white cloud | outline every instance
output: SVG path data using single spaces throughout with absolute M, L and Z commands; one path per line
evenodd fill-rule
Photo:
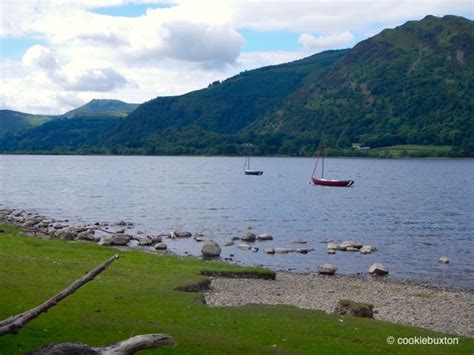
M 349 32 L 348 31 L 329 35 L 315 36 L 308 33 L 304 33 L 299 36 L 298 41 L 306 50 L 311 50 L 315 52 L 319 52 L 323 50 L 330 49 L 337 49 L 346 48 L 353 44 L 354 40 L 354 36 Z
M 109 67 L 110 68 L 102 68 L 88 69 L 78 73 L 73 77 L 68 79 L 64 86 L 65 89 L 72 91 L 83 91 L 104 92 L 108 92 L 126 85 L 129 83 L 124 76 L 114 69 Z

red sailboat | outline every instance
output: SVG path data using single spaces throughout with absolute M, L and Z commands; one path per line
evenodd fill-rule
M 354 184 L 354 180 L 334 180 L 324 179 L 324 158 L 325 152 L 323 144 L 320 144 L 316 161 L 311 178 L 311 183 L 315 185 L 329 186 L 340 187 L 349 187 Z M 316 178 L 315 175 L 318 164 L 321 157 L 322 167 L 321 178 Z

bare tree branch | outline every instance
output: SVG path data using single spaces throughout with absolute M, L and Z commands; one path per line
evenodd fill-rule
M 106 269 L 109 265 L 120 257 L 116 254 L 89 272 L 84 276 L 77 280 L 68 287 L 51 298 L 42 304 L 32 309 L 11 317 L 0 322 L 0 336 L 10 333 L 16 333 L 27 323 L 37 317 L 42 313 L 45 312 L 50 308 L 54 306 L 63 299 L 73 293 L 82 286 L 96 277 L 100 273 Z

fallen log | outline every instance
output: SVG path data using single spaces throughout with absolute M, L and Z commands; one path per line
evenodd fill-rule
M 153 334 L 140 335 L 118 342 L 118 343 L 102 347 L 92 347 L 79 343 L 63 343 L 47 345 L 28 354 L 30 355 L 67 355 L 71 354 L 80 355 L 131 355 L 141 350 L 160 347 L 166 345 L 174 345 L 175 343 L 173 339 L 166 334 L 157 333 Z
M 16 334 L 24 325 L 37 317 L 42 313 L 47 311 L 50 308 L 54 306 L 63 299 L 73 293 L 82 286 L 88 282 L 91 281 L 117 259 L 120 257 L 116 254 L 95 268 L 79 279 L 74 282 L 68 287 L 51 298 L 42 304 L 32 309 L 6 319 L 0 322 L 0 336 L 10 333 Z

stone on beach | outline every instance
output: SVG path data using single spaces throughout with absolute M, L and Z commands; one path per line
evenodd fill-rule
M 51 235 L 52 238 L 67 240 L 72 240 L 76 239 L 78 235 L 77 231 L 74 228 L 70 227 L 66 227 L 68 228 L 64 228 L 57 230 L 55 230 Z
M 155 250 L 165 250 L 167 249 L 167 245 L 165 243 L 161 242 L 157 244 L 156 243 Z
M 311 251 L 313 250 L 305 248 L 304 248 L 300 248 L 296 250 L 296 252 L 302 254 L 306 254 L 310 252 Z
M 332 264 L 326 263 L 325 264 L 319 265 L 318 268 L 318 272 L 319 274 L 328 275 L 334 275 L 337 270 L 336 266 Z
M 362 244 L 351 240 L 347 241 L 344 241 L 339 244 L 338 249 L 344 251 L 345 251 L 349 248 L 353 248 L 360 249 L 362 246 Z
M 386 275 L 390 272 L 388 270 L 383 264 L 379 263 L 374 263 L 373 265 L 369 267 L 369 273 L 373 275 Z
M 242 243 L 238 245 L 238 248 L 242 250 L 249 250 L 253 247 L 251 245 L 243 243 Z
M 264 251 L 265 253 L 270 254 L 275 254 L 275 249 L 271 248 L 265 248 Z
M 254 242 L 256 240 L 256 236 L 255 234 L 251 232 L 247 232 L 241 239 L 243 241 L 250 242 Z
M 450 261 L 448 257 L 444 256 L 442 257 L 440 257 L 439 262 L 440 263 L 444 264 L 448 264 Z
M 222 246 L 226 247 L 234 245 L 234 242 L 232 241 L 228 241 L 222 244 L 224 245 Z
M 85 231 L 78 233 L 77 238 L 77 240 L 91 241 L 95 241 L 96 239 L 95 235 L 94 235 L 93 231 L 85 230 L 87 231 Z
M 257 240 L 262 241 L 266 241 L 273 240 L 273 237 L 269 234 L 262 234 L 257 237 Z
M 374 314 L 373 305 L 365 303 L 357 302 L 350 300 L 340 300 L 336 306 L 335 311 L 336 314 L 347 315 L 358 317 L 372 318 Z
M 206 257 L 216 257 L 220 256 L 221 252 L 221 248 L 220 248 L 219 244 L 214 241 L 208 241 L 203 244 L 203 245 L 201 249 L 201 253 Z
M 108 235 L 104 237 L 102 237 L 98 244 L 104 246 L 115 245 L 119 245 L 119 246 L 123 245 L 127 245 L 130 241 L 132 239 L 130 235 L 124 234 L 111 234 L 113 235 Z

